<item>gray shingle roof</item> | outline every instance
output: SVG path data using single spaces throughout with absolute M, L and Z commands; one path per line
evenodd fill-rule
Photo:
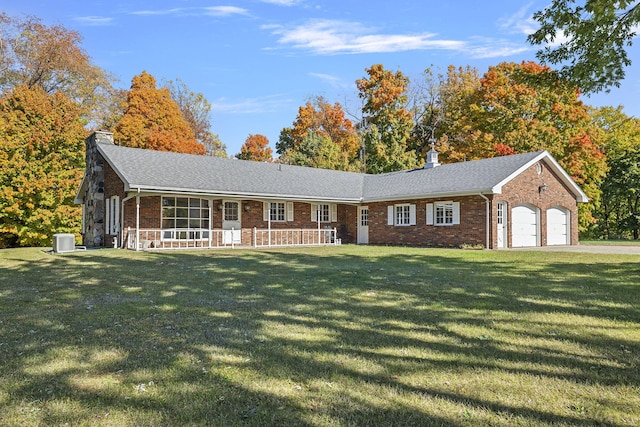
M 494 188 L 516 171 L 538 157 L 544 152 L 530 153 L 442 165 L 431 169 L 419 169 L 376 175 L 370 175 L 366 177 L 363 196 L 365 200 L 383 200 L 393 198 L 409 198 L 426 195 L 450 195 L 480 193 L 492 193 Z
M 102 143 L 97 145 L 100 151 L 124 181 L 126 190 L 191 193 L 224 196 L 332 201 L 350 203 L 440 196 L 499 192 L 501 186 L 526 167 L 543 158 L 547 158 L 553 167 L 558 170 L 580 201 L 586 201 L 586 197 L 550 155 L 544 151 L 443 165 L 429 169 L 420 169 L 375 175 L 266 163 L 129 148 Z
M 360 174 L 271 163 L 266 163 L 138 149 L 117 146 L 110 144 L 99 144 L 99 149 L 130 189 L 137 189 L 153 191 L 175 191 L 208 194 L 246 195 L 317 200 L 337 200 L 357 202 L 361 200 L 364 175 Z

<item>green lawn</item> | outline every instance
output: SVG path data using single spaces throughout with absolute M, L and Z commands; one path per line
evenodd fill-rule
M 0 250 L 0 426 L 141 426 L 191 425 L 250 426 L 486 426 L 640 426 L 640 257 L 518 251 L 480 251 L 346 246 L 254 251 L 216 251 L 141 253 L 119 250 L 103 250 L 53 255 L 38 249 Z

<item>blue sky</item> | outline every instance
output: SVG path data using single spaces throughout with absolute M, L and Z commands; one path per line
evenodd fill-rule
M 535 49 L 526 43 L 526 37 L 535 27 L 531 14 L 547 5 L 549 1 L 459 0 L 454 1 L 410 0 L 371 0 L 367 2 L 354 0 L 264 0 L 228 1 L 172 0 L 97 1 L 59 0 L 21 0 L 12 2 L 1 9 L 11 16 L 35 15 L 48 25 L 61 24 L 80 33 L 83 38 L 82 46 L 96 64 L 115 75 L 121 87 L 128 88 L 132 77 L 145 69 L 160 81 L 181 78 L 192 91 L 203 93 L 212 105 L 213 130 L 227 146 L 229 155 L 236 154 L 249 134 L 265 134 L 274 150 L 281 129 L 292 125 L 300 107 L 312 96 L 321 95 L 331 102 L 339 102 L 355 115 L 359 105 L 355 80 L 365 76 L 365 68 L 380 62 L 390 70 L 400 70 L 414 80 L 428 67 L 445 70 L 448 65 L 476 67 L 482 75 L 490 66 L 506 61 L 535 60 Z M 634 46 L 630 52 L 633 63 L 621 88 L 583 99 L 590 106 L 623 105 L 627 115 L 640 117 L 640 48 Z

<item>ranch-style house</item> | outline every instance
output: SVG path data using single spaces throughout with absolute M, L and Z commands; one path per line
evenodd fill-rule
M 90 247 L 103 246 L 143 250 L 240 246 L 251 247 L 353 243 L 361 244 L 454 247 L 469 245 L 491 249 L 578 244 L 577 203 L 589 201 L 587 196 L 549 153 L 544 151 L 449 164 L 439 164 L 437 152 L 431 149 L 424 168 L 376 175 L 319 169 L 274 163 L 266 163 L 130 148 L 115 145 L 110 132 L 95 132 L 86 139 L 86 171 L 75 201 L 83 206 L 83 244 Z

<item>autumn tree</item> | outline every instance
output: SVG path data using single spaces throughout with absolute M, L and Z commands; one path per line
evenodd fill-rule
M 269 162 L 273 161 L 272 150 L 269 146 L 269 142 L 268 138 L 260 134 L 253 135 L 249 135 L 242 146 L 240 153 L 236 154 L 236 158 L 243 160 L 248 160 L 265 162 Z
M 222 157 L 227 157 L 226 147 L 221 141 L 218 135 L 214 134 L 211 129 L 211 105 L 207 100 L 202 93 L 196 93 L 190 90 L 180 78 L 175 80 L 165 82 L 165 86 L 169 89 L 172 99 L 178 106 L 185 120 L 186 120 L 194 134 L 197 141 L 205 147 L 207 155 Z
M 489 68 L 482 78 L 475 94 L 450 98 L 454 101 L 459 100 L 462 105 L 446 107 L 456 112 L 456 121 L 451 130 L 444 129 L 445 137 L 450 131 L 455 137 L 451 139 L 445 139 L 444 150 L 449 159 L 465 159 L 469 160 L 530 151 L 547 150 L 553 155 L 592 200 L 591 204 L 581 205 L 580 223 L 582 232 L 593 224 L 592 210 L 597 203 L 600 194 L 599 185 L 606 171 L 605 155 L 600 148 L 600 134 L 590 119 L 587 108 L 579 99 L 579 91 L 573 84 L 562 79 L 550 68 L 530 62 L 504 63 Z
M 446 73 L 437 73 L 431 68 L 426 69 L 421 80 L 416 79 L 410 86 L 411 97 L 410 102 L 410 109 L 415 125 L 411 132 L 410 149 L 415 150 L 419 158 L 425 158 L 427 152 L 430 148 L 430 144 L 435 141 L 439 152 L 441 161 L 448 162 L 464 161 L 473 149 L 479 131 L 473 126 L 475 109 L 469 107 L 478 103 L 478 97 L 480 86 L 480 76 L 476 68 L 470 67 L 455 67 L 451 65 L 447 68 Z
M 631 64 L 626 51 L 631 46 L 640 22 L 640 3 L 636 0 L 553 0 L 550 5 L 543 10 L 535 13 L 533 17 L 541 27 L 527 38 L 532 45 L 544 46 L 537 53 L 537 58 L 543 63 L 560 65 L 559 73 L 562 77 L 571 81 L 585 93 L 598 92 L 613 86 L 618 87 L 625 76 L 625 68 Z
M 197 141 L 189 124 L 184 118 L 177 104 L 172 100 L 170 91 L 166 88 L 157 88 L 155 78 L 144 70 L 140 75 L 133 77 L 123 116 L 114 127 L 114 138 L 117 144 L 131 147 L 205 155 L 205 147 Z
M 80 46 L 82 39 L 78 32 L 67 29 L 60 25 L 47 27 L 36 17 L 12 18 L 5 14 L 0 15 L 0 90 L 4 92 L 23 84 L 31 89 L 38 87 L 50 95 L 59 92 L 80 105 L 83 116 L 89 124 L 98 125 L 105 121 L 103 105 L 111 103 L 111 97 L 117 97 L 118 93 L 112 86 L 113 77 L 93 63 L 87 54 Z
M 387 70 L 380 64 L 375 64 L 366 70 L 368 78 L 357 79 L 356 84 L 359 91 L 359 96 L 364 102 L 362 111 L 364 116 L 363 121 L 367 124 L 363 135 L 366 154 L 366 171 L 372 173 L 381 173 L 412 168 L 418 164 L 416 154 L 409 146 L 410 133 L 414 126 L 410 112 L 406 109 L 408 78 L 400 71 L 394 72 Z
M 360 168 L 358 154 L 360 146 L 360 142 L 353 123 L 346 117 L 342 106 L 338 103 L 331 104 L 322 97 L 315 97 L 300 108 L 292 128 L 283 129 L 277 147 L 281 161 L 299 165 L 305 165 L 318 164 L 323 165 L 318 167 L 339 170 L 355 170 Z M 320 152 L 332 152 L 332 156 L 319 155 L 324 160 L 315 159 Z
M 45 246 L 51 244 L 53 234 L 59 232 L 79 234 L 81 223 L 81 208 L 74 205 L 74 197 L 82 178 L 84 166 L 84 140 L 86 133 L 81 121 L 81 108 L 61 92 L 49 94 L 39 86 L 18 85 L 0 99 L 0 208 L 0 247 L 13 246 Z

